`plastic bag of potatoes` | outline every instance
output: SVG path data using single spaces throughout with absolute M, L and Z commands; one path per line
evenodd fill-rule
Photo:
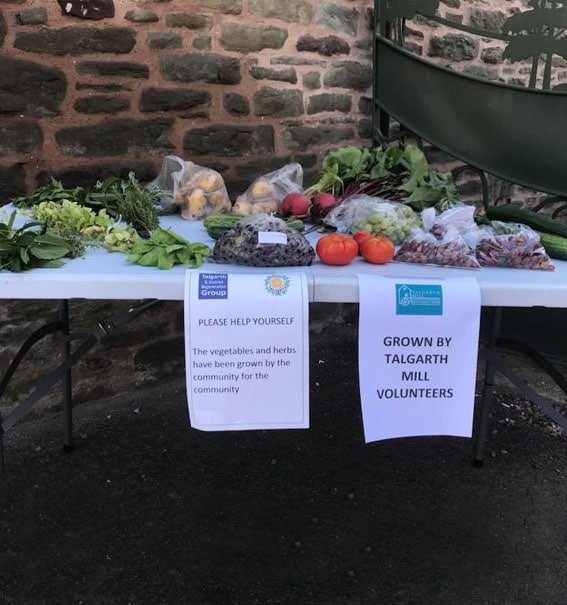
M 159 175 L 148 187 L 158 188 L 164 192 L 160 202 L 165 210 L 173 205 L 178 205 L 182 218 L 188 220 L 199 220 L 210 214 L 215 213 L 231 212 L 232 207 L 224 181 L 220 173 L 212 169 L 198 165 L 191 161 L 186 161 L 176 156 L 166 156 L 163 161 L 162 167 Z
M 279 211 L 282 201 L 289 192 L 303 192 L 303 169 L 299 163 L 290 163 L 277 170 L 265 174 L 254 180 L 245 192 L 237 197 L 232 210 L 234 214 L 245 216 L 260 213 L 271 214 Z

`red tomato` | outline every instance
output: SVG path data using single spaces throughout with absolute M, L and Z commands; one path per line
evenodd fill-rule
M 360 230 L 362 231 L 358 231 L 352 236 L 359 245 L 360 247 L 361 242 L 368 237 L 372 236 L 369 232 Z
M 331 265 L 345 265 L 350 263 L 358 254 L 358 244 L 351 236 L 333 233 L 321 237 L 317 242 L 316 247 L 317 254 L 323 263 Z
M 382 236 L 371 236 L 367 238 L 364 238 L 360 245 L 360 253 L 366 261 L 375 264 L 385 264 L 392 260 L 396 251 L 393 243 L 389 238 Z

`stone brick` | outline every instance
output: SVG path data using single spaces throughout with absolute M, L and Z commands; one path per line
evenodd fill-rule
M 172 151 L 173 146 L 167 138 L 167 134 L 173 123 L 173 119 L 167 118 L 150 120 L 119 119 L 103 122 L 93 126 L 63 128 L 55 133 L 55 140 L 64 154 L 80 157 L 126 156 L 137 157 L 144 155 L 166 155 Z
M 186 153 L 198 155 L 215 155 L 223 157 L 242 157 L 250 155 L 260 156 L 274 153 L 274 132 L 273 127 L 268 125 L 252 126 L 215 125 L 207 128 L 198 128 L 187 131 L 183 140 L 183 148 Z
M 312 114 L 330 111 L 337 111 L 345 113 L 350 111 L 352 106 L 352 98 L 348 95 L 344 94 L 324 93 L 318 95 L 314 95 L 309 98 L 307 113 Z
M 358 103 L 358 111 L 365 115 L 372 115 L 374 103 L 372 97 L 365 96 L 361 96 Z
M 286 157 L 275 157 L 259 158 L 247 163 L 242 164 L 235 167 L 235 172 L 238 177 L 245 179 L 251 182 L 261 175 L 281 168 L 292 161 L 289 156 Z
M 109 163 L 96 164 L 85 166 L 68 167 L 59 171 L 42 171 L 35 177 L 39 185 L 47 184 L 53 178 L 61 182 L 64 186 L 69 188 L 78 187 L 92 187 L 109 177 L 114 176 L 121 178 L 127 178 L 129 172 L 135 172 L 136 178 L 143 182 L 148 182 L 154 179 L 158 175 L 158 170 L 154 164 L 150 162 L 132 162 L 123 164 Z
M 472 37 L 461 34 L 448 34 L 442 37 L 433 36 L 430 40 L 428 52 L 429 56 L 437 56 L 450 61 L 455 61 L 470 60 L 476 58 L 479 53 L 479 42 Z
M 249 71 L 253 78 L 257 80 L 270 80 L 288 82 L 294 84 L 298 82 L 296 71 L 292 68 L 281 70 L 277 70 L 251 65 Z
M 198 36 L 194 38 L 191 46 L 197 50 L 204 51 L 210 51 L 212 46 L 211 36 Z
M 303 99 L 303 95 L 301 90 L 285 90 L 268 87 L 262 87 L 254 92 L 253 97 L 254 114 L 258 116 L 289 117 L 298 116 L 304 114 Z
M 456 8 L 454 9 L 460 8 L 461 4 L 461 0 L 441 0 L 441 2 L 450 8 Z
M 355 47 L 360 49 L 366 51 L 372 52 L 373 46 L 373 40 L 370 36 L 366 38 L 360 38 L 355 41 L 354 44 Z
M 207 91 L 201 91 L 182 88 L 148 88 L 142 90 L 140 98 L 139 107 L 140 111 L 144 112 L 182 110 L 192 109 L 202 105 L 210 105 L 211 99 L 211 94 Z
M 19 154 L 30 153 L 41 148 L 43 141 L 43 135 L 41 129 L 35 122 L 28 120 L 22 121 L 2 120 L 0 123 L 0 156 L 8 156 L 14 154 Z
M 47 12 L 46 8 L 42 7 L 35 7 L 37 8 L 32 8 L 21 11 L 16 14 L 16 22 L 20 25 L 39 25 L 46 24 L 48 19 L 47 16 Z
M 231 22 L 222 24 L 219 42 L 223 48 L 227 50 L 247 53 L 260 51 L 267 48 L 278 49 L 283 46 L 288 36 L 287 30 L 272 26 L 249 25 L 240 23 Z
M 196 5 L 200 6 L 220 12 L 225 14 L 238 15 L 242 13 L 242 4 L 241 0 L 196 0 L 195 3 Z
M 111 18 L 115 16 L 114 0 L 56 0 L 61 7 L 61 11 L 64 16 L 71 16 L 89 20 L 100 20 L 106 18 Z
M 8 166 L 4 166 L 0 165 L 0 205 L 7 204 L 13 197 L 27 194 L 25 181 L 26 179 L 25 170 L 23 164 L 18 163 Z
M 52 55 L 76 55 L 98 53 L 127 53 L 132 50 L 136 42 L 136 35 L 132 29 L 115 27 L 102 28 L 80 27 L 65 27 L 57 30 L 47 29 L 36 32 L 16 32 L 14 47 L 20 50 Z
M 324 85 L 328 87 L 341 87 L 364 92 L 372 85 L 373 75 L 373 69 L 371 64 L 365 64 L 354 61 L 336 61 L 324 75 Z
M 304 169 L 315 168 L 318 160 L 317 155 L 313 153 L 307 154 L 297 154 L 294 160 L 301 164 Z
M 156 22 L 160 20 L 158 16 L 154 11 L 139 8 L 135 8 L 137 9 L 130 10 L 125 13 L 124 18 L 129 21 L 135 23 L 143 23 Z
M 503 49 L 498 47 L 491 47 L 483 49 L 481 53 L 481 57 L 484 62 L 490 64 L 497 64 L 502 63 L 503 59 L 502 57 L 503 53 Z
M 321 145 L 332 145 L 342 143 L 353 139 L 355 135 L 353 128 L 345 126 L 341 127 L 324 126 L 314 127 L 298 125 L 289 127 L 283 132 L 285 145 L 290 149 L 301 151 L 305 151 Z
M 320 59 L 315 59 L 297 56 L 281 56 L 279 57 L 272 57 L 270 60 L 270 64 L 275 65 L 281 65 L 308 66 L 314 66 L 327 67 L 327 61 Z
M 184 82 L 204 81 L 208 83 L 229 84 L 237 84 L 241 81 L 240 64 L 238 59 L 213 53 L 199 54 L 167 55 L 160 58 L 160 73 L 166 80 Z
M 296 49 L 299 51 L 316 52 L 325 56 L 331 56 L 337 54 L 350 54 L 350 47 L 348 43 L 337 36 L 332 35 L 324 37 L 318 38 L 313 37 L 311 34 L 306 34 L 299 37 L 296 44 Z
M 7 25 L 2 11 L 0 11 L 0 48 L 3 44 L 7 33 Z
M 245 116 L 250 114 L 250 104 L 248 98 L 240 94 L 234 93 L 225 93 L 223 96 L 223 106 L 226 111 L 231 114 L 236 115 L 241 115 Z
M 80 83 L 75 84 L 75 90 L 79 91 L 84 90 L 91 90 L 102 93 L 109 93 L 126 91 L 130 91 L 132 89 L 124 85 L 114 84 L 102 84 Z
M 470 14 L 470 23 L 473 27 L 489 31 L 494 31 L 498 32 L 501 31 L 502 25 L 506 21 L 507 17 L 505 13 L 501 11 L 493 11 L 475 8 L 472 8 Z
M 463 15 L 461 14 L 451 13 L 447 13 L 445 16 L 446 19 L 454 23 L 461 24 L 463 23 Z
M 284 3 L 279 0 L 249 0 L 248 8 L 251 14 L 266 18 L 273 18 L 290 23 L 297 23 L 301 25 L 308 25 L 312 22 L 313 16 L 313 7 L 312 3 L 306 0 L 288 0 Z
M 192 30 L 210 30 L 214 21 L 211 16 L 189 13 L 173 13 L 165 15 L 165 23 L 167 27 L 176 28 L 186 28 Z
M 494 81 L 498 79 L 499 75 L 498 70 L 494 68 L 490 68 L 480 65 L 468 65 L 463 68 L 462 73 L 483 79 Z
M 181 35 L 170 32 L 148 32 L 146 40 L 146 45 L 152 49 L 169 49 L 182 48 L 183 44 L 183 39 Z
M 84 75 L 86 74 L 98 76 L 110 76 L 127 77 L 137 79 L 149 79 L 149 69 L 147 65 L 143 64 L 127 62 L 101 61 L 84 61 L 77 63 L 76 69 L 78 74 Z
M 308 89 L 317 89 L 321 87 L 321 76 L 319 72 L 311 71 L 304 74 L 302 81 L 304 87 Z
M 0 57 L 0 113 L 16 113 L 41 117 L 58 115 L 60 103 L 65 99 L 67 83 L 64 73 L 59 69 L 52 67 L 46 67 L 40 64 L 29 61 Z
M 372 139 L 372 118 L 363 118 L 358 121 L 358 136 L 364 139 Z
M 319 8 L 317 14 L 317 23 L 331 28 L 337 31 L 353 36 L 357 36 L 357 29 L 359 12 L 356 8 L 348 9 L 343 6 L 331 3 L 324 3 Z
M 114 96 L 95 95 L 97 96 L 86 97 L 80 98 L 75 101 L 74 106 L 75 111 L 80 113 L 91 114 L 103 113 L 108 114 L 124 111 L 130 109 L 130 102 L 126 99 Z

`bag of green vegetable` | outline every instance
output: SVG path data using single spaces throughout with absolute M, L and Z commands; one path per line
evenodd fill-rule
M 365 231 L 374 235 L 379 235 L 387 237 L 395 244 L 399 244 L 410 234 L 412 229 L 421 226 L 420 217 L 407 205 L 364 194 L 359 194 L 347 198 L 324 218 L 323 222 L 335 228 L 340 232 L 353 234 L 359 231 Z
M 257 214 L 244 218 L 236 225 L 224 233 L 217 239 L 210 259 L 219 263 L 264 267 L 305 266 L 311 265 L 315 257 L 315 251 L 304 236 L 298 231 L 286 225 L 284 220 L 264 214 Z

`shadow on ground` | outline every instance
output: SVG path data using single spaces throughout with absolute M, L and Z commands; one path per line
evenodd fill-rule
M 566 516 L 567 440 L 561 431 L 553 431 L 508 384 L 499 385 L 486 462 L 482 470 L 471 467 L 471 440 L 454 438 L 418 438 L 364 444 L 357 385 L 355 331 L 346 325 L 311 337 L 311 429 L 303 431 L 204 433 L 189 428 L 183 383 L 164 385 L 140 399 L 108 401 L 76 409 L 77 451 L 68 455 L 61 452 L 60 417 L 56 414 L 23 422 L 7 436 L 7 474 L 0 496 L 0 602 L 4 604 L 190 604 L 201 605 L 262 604 L 421 604 L 425 605 L 562 604 L 567 603 L 567 525 Z

